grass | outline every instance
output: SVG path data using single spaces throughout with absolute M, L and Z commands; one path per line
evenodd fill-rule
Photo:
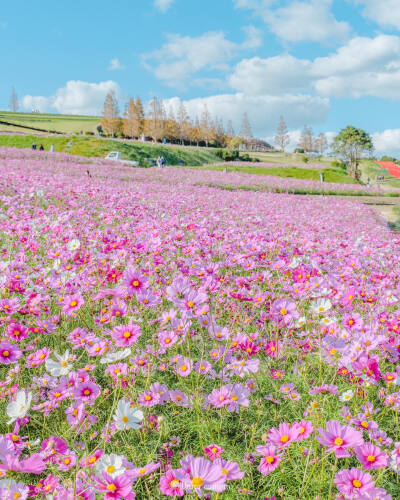
M 308 156 L 306 154 L 296 153 L 269 152 L 263 153 L 256 153 L 250 152 L 249 155 L 253 157 L 257 158 L 261 161 L 266 162 L 271 162 L 279 164 L 302 163 L 304 158 Z M 329 157 L 322 157 L 324 156 L 316 158 L 309 158 L 309 163 L 319 163 L 324 164 L 328 167 L 334 159 Z M 305 168 L 307 165 L 305 162 Z
M 88 157 L 99 157 L 103 158 L 111 151 L 121 151 L 123 159 L 142 162 L 140 163 L 145 164 L 144 158 L 156 158 L 161 155 L 166 158 L 167 164 L 172 165 L 192 165 L 197 166 L 217 161 L 219 159 L 213 154 L 213 150 L 204 148 L 198 149 L 173 147 L 115 140 L 80 136 L 76 137 L 55 136 L 13 135 L 0 135 L 0 146 L 23 148 L 30 148 L 34 141 L 38 146 L 42 144 L 45 150 L 49 150 L 53 143 L 56 152 L 66 152 L 74 155 L 78 155 Z
M 11 129 L 22 131 L 25 129 L 18 128 L 18 125 L 40 129 L 47 131 L 55 131 L 61 133 L 69 133 L 92 132 L 96 125 L 100 123 L 100 118 L 91 116 L 68 115 L 25 113 L 16 113 L 1 111 L 0 114 L 0 120 L 14 124 L 16 125 L 12 127 L 6 125 L 0 124 L 0 130 L 8 131 Z
M 226 168 L 230 172 L 234 172 L 247 173 L 265 176 L 273 176 L 291 178 L 313 180 L 320 181 L 320 173 L 322 173 L 325 182 L 330 182 L 348 184 L 358 184 L 358 182 L 350 177 L 346 172 L 340 169 L 327 168 L 319 170 L 295 167 L 263 167 L 255 165 L 253 166 L 233 166 L 225 167 L 223 164 L 215 165 L 200 167 L 197 167 L 201 169 L 222 171 Z

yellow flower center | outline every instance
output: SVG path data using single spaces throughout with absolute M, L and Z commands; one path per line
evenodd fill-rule
M 114 483 L 110 483 L 112 484 L 107 485 L 107 490 L 114 492 L 118 489 L 117 488 L 115 484 Z
M 280 310 L 280 314 L 283 316 L 287 314 L 288 312 L 286 308 L 283 308 Z
M 139 282 L 138 280 L 134 280 L 132 283 L 132 284 L 134 287 L 138 287 L 140 283 Z
M 89 389 L 85 389 L 83 392 L 84 395 L 87 396 L 91 394 L 91 391 Z
M 265 459 L 268 464 L 272 464 L 274 461 L 274 457 L 272 456 L 267 456 L 266 459 Z
M 122 419 L 123 422 L 126 423 L 130 420 L 129 419 L 127 416 L 123 416 Z
M 187 366 L 186 365 L 182 365 L 181 367 L 181 371 L 186 371 L 187 370 Z
M 146 468 L 142 468 L 138 471 L 140 475 L 141 473 L 141 475 L 146 473 Z
M 367 458 L 368 462 L 374 462 L 376 459 L 377 458 L 373 455 L 369 455 Z
M 75 307 L 77 305 L 77 301 L 74 300 L 70 302 L 70 307 Z
M 4 357 L 8 357 L 10 353 L 9 352 L 8 350 L 4 350 L 2 354 L 3 354 Z
M 363 428 L 368 428 L 369 426 L 369 425 L 367 421 L 363 421 L 362 420 L 361 425 Z
M 115 467 L 112 465 L 111 465 L 107 467 L 107 472 L 108 474 L 112 474 L 115 470 Z
M 341 446 L 343 443 L 343 439 L 339 437 L 338 437 L 334 440 L 334 444 L 338 446 Z
M 192 484 L 193 488 L 200 488 L 204 483 L 203 479 L 201 477 L 197 476 L 192 478 Z
M 360 488 L 362 485 L 361 481 L 360 481 L 356 479 L 352 481 L 353 486 L 356 488 Z
M 153 398 L 149 395 L 147 395 L 143 398 L 147 401 L 153 400 L 151 399 Z
M 284 443 L 285 443 L 289 440 L 289 436 L 287 435 L 283 435 L 281 438 L 281 442 Z
M 131 337 L 131 332 L 129 331 L 125 331 L 123 334 L 124 338 L 128 338 Z

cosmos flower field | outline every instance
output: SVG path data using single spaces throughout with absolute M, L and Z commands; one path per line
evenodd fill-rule
M 223 499 L 395 499 L 400 497 L 399 359 L 400 351 L 400 240 L 369 207 L 350 201 L 309 196 L 225 190 L 198 184 L 217 184 L 223 173 L 127 168 L 95 160 L 90 163 L 64 155 L 1 149 L 0 156 L 0 499 L 150 499 L 173 497 Z

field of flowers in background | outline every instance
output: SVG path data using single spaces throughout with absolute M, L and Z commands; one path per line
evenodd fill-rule
M 400 497 L 399 360 L 400 239 L 385 228 L 369 207 L 350 201 L 272 193 L 224 190 L 198 184 L 220 184 L 224 173 L 173 169 L 135 170 L 100 161 L 86 165 L 66 155 L 9 150 L 0 150 L 0 498 L 9 499 L 144 499 L 173 497 L 227 499 L 395 499 Z M 245 174 L 228 174 L 240 186 Z

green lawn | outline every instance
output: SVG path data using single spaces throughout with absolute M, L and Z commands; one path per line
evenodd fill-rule
M 149 143 L 132 142 L 80 136 L 73 137 L 59 136 L 10 135 L 0 135 L 0 146 L 4 146 L 22 148 L 30 148 L 34 142 L 39 146 L 41 143 L 47 152 L 53 143 L 56 152 L 66 152 L 77 155 L 89 157 L 105 157 L 110 151 L 121 151 L 123 159 L 141 162 L 143 164 L 145 158 L 156 158 L 161 155 L 165 157 L 168 165 L 186 165 L 197 166 L 218 161 L 211 148 L 182 148 L 174 146 L 153 145 Z
M 264 167 L 255 165 L 253 166 L 234 166 L 230 165 L 226 167 L 222 164 L 200 167 L 196 167 L 201 169 L 222 171 L 226 168 L 230 172 L 237 172 L 261 175 L 314 180 L 320 180 L 320 173 L 323 173 L 323 178 L 325 182 L 330 182 L 350 184 L 358 184 L 358 182 L 348 176 L 346 172 L 341 169 L 328 168 L 324 169 L 311 169 L 295 167 Z
M 13 128 L 17 130 L 23 131 L 24 129 L 16 127 L 19 125 L 55 132 L 64 133 L 69 133 L 92 132 L 96 125 L 100 123 L 101 118 L 97 117 L 72 115 L 46 114 L 24 113 L 15 113 L 3 111 L 0 111 L 0 120 L 14 124 Z M 11 126 L 0 124 L 0 130 L 5 131 L 9 131 Z

